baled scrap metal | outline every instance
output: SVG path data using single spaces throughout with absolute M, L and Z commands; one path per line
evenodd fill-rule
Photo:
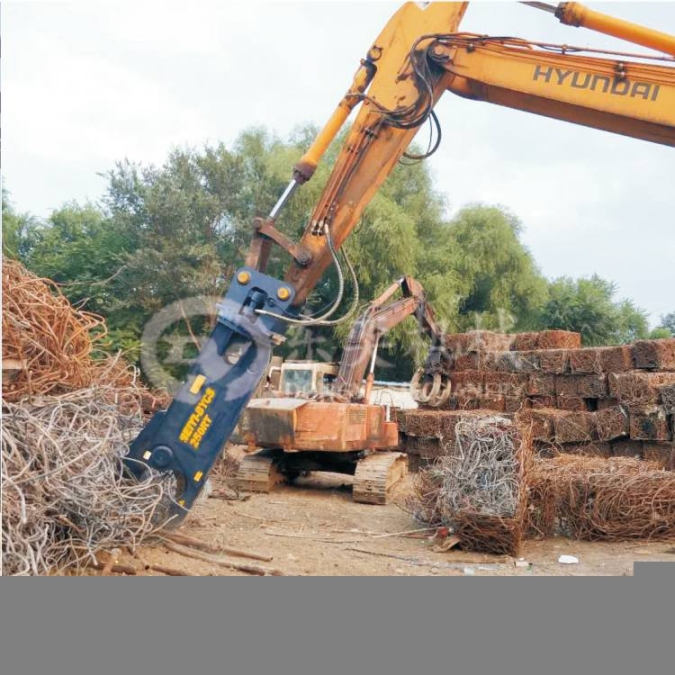
M 667 371 L 675 371 L 675 338 L 666 338 L 668 339 L 644 340 L 636 341 L 632 346 L 633 361 L 636 368 L 641 369 L 649 369 Z
M 420 471 L 409 506 L 414 514 L 423 522 L 448 525 L 454 529 L 467 549 L 503 554 L 517 554 L 522 542 L 527 501 L 527 474 L 532 452 L 531 440 L 528 429 L 504 417 L 480 415 L 460 421 L 456 424 L 454 450 L 446 457 L 440 458 L 430 467 Z
M 626 405 L 646 405 L 657 404 L 661 402 L 661 397 L 664 386 L 675 384 L 675 373 L 669 372 L 654 372 L 639 370 L 634 370 L 622 373 L 614 373 L 609 375 L 609 392 L 611 396 Z
M 650 406 L 634 406 L 630 408 L 630 437 L 635 440 L 667 442 L 673 440 L 668 414 L 663 406 L 652 405 Z
M 629 435 L 629 417 L 625 408 L 621 406 L 614 406 L 601 409 L 594 413 L 596 430 L 598 437 L 601 441 L 608 441 Z
M 537 460 L 532 465 L 530 484 L 529 531 L 531 535 L 550 536 L 556 531 L 572 538 L 596 541 L 623 541 L 633 539 L 667 540 L 675 536 L 675 472 L 662 470 L 658 464 L 643 460 L 628 458 L 599 459 L 561 455 L 553 459 Z
M 470 334 L 448 336 L 450 344 L 465 350 L 455 361 L 450 374 L 453 390 L 442 412 L 493 411 L 504 415 L 523 414 L 529 411 L 541 411 L 535 418 L 529 418 L 535 438 L 540 443 L 548 441 L 553 449 L 578 453 L 588 452 L 589 456 L 621 454 L 620 441 L 631 439 L 638 443 L 636 454 L 642 457 L 641 443 L 664 444 L 664 454 L 669 454 L 675 433 L 675 371 L 654 370 L 655 365 L 668 366 L 673 340 L 638 341 L 633 345 L 581 348 L 578 334 L 570 334 L 565 331 L 551 331 L 505 336 L 487 331 L 475 331 Z M 452 435 L 446 435 L 445 444 L 453 441 Z M 445 426 L 441 416 L 434 424 Z

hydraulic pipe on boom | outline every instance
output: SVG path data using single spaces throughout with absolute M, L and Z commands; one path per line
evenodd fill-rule
M 565 25 L 576 27 L 582 27 L 602 33 L 668 54 L 675 57 L 675 37 L 665 33 L 605 14 L 589 8 L 578 2 L 563 2 L 556 6 L 541 2 L 521 0 L 521 4 L 527 5 L 553 14 Z
M 377 358 L 377 354 L 379 345 L 380 335 L 378 334 L 376 338 L 371 358 L 369 370 L 367 375 L 364 396 L 364 401 L 367 405 L 370 403 L 374 384 L 374 374 Z
M 373 62 L 368 59 L 363 59 L 354 77 L 352 84 L 310 147 L 295 166 L 292 179 L 271 211 L 269 218 L 274 220 L 280 212 L 297 187 L 311 178 L 325 152 L 340 130 L 359 101 L 360 97 L 369 85 L 375 73 Z
M 554 14 L 563 24 L 575 27 L 582 27 L 596 31 L 671 55 L 675 57 L 675 37 L 659 31 L 652 29 L 593 10 L 578 2 L 565 2 L 559 4 Z

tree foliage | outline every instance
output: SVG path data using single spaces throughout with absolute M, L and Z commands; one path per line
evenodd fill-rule
M 462 209 L 451 223 L 447 256 L 456 272 L 459 284 L 459 311 L 462 316 L 459 326 L 463 329 L 478 327 L 489 329 L 518 330 L 534 327 L 536 312 L 546 298 L 546 283 L 529 252 L 519 239 L 523 227 L 516 217 L 502 208 L 478 205 Z
M 675 336 L 670 330 L 662 326 L 660 326 L 653 329 L 649 334 L 649 339 L 665 339 L 670 338 Z
M 542 310 L 540 324 L 542 328 L 573 330 L 581 333 L 583 342 L 586 346 L 620 344 L 646 337 L 648 332 L 648 324 L 645 311 L 637 308 L 631 300 L 615 301 L 616 285 L 594 275 L 588 278 L 572 279 L 568 277 L 562 277 L 553 281 L 549 286 L 549 297 Z
M 47 222 L 33 228 L 33 244 L 24 255 L 25 262 L 39 275 L 52 279 L 59 284 L 67 297 L 75 304 L 85 304 L 89 311 L 106 313 L 114 299 L 107 280 L 114 276 L 130 247 L 121 232 L 114 230 L 99 209 L 91 204 L 79 205 L 73 202 L 65 205 L 51 214 Z
M 9 196 L 3 185 L 2 192 L 2 254 L 9 258 L 23 260 L 34 244 L 34 234 L 38 225 L 37 220 L 29 214 L 18 214 L 9 200 Z
M 653 330 L 650 334 L 651 339 L 675 337 L 675 312 L 671 312 L 663 316 L 661 316 L 660 325 Z
M 243 263 L 251 237 L 251 223 L 254 216 L 267 215 L 288 182 L 293 167 L 317 131 L 312 127 L 299 127 L 285 142 L 262 128 L 243 132 L 234 144 L 174 149 L 161 166 L 147 166 L 120 160 L 107 175 L 107 188 L 99 205 L 68 203 L 53 212 L 44 224 L 26 215 L 16 214 L 3 194 L 3 248 L 38 273 L 59 282 L 71 301 L 106 316 L 112 339 L 111 346 L 124 348 L 137 359 L 140 335 L 146 322 L 163 307 L 194 296 L 221 296 L 237 266 Z M 562 278 L 548 284 L 521 240 L 522 223 L 504 208 L 478 204 L 466 206 L 448 220 L 444 200 L 434 188 L 426 164 L 398 165 L 366 208 L 360 222 L 344 247 L 357 270 L 361 305 L 369 301 L 402 275 L 414 275 L 423 285 L 443 328 L 449 332 L 480 328 L 508 331 L 549 327 L 581 331 L 587 344 L 618 343 L 646 333 L 644 313 L 628 301 L 614 301 L 614 285 L 597 277 L 577 280 Z M 321 194 L 345 135 L 335 141 L 313 179 L 294 194 L 276 223 L 292 239 L 299 239 Z M 427 350 L 413 319 L 394 329 L 382 344 L 382 356 L 394 366 L 377 374 L 388 379 L 408 377 Z M 280 354 L 297 358 L 336 358 L 350 323 L 333 328 L 292 329 Z M 335 269 L 329 269 L 308 299 L 307 312 L 318 312 L 332 302 L 338 289 Z M 280 278 L 291 260 L 286 253 L 273 246 L 268 272 Z M 180 332 L 207 333 L 209 321 L 199 319 L 176 328 Z M 342 312 L 349 306 L 354 290 L 348 283 Z

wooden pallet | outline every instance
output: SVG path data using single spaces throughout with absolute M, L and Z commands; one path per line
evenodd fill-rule
M 354 476 L 353 497 L 354 502 L 381 505 L 387 504 L 393 487 L 407 475 L 407 456 L 402 453 L 379 452 L 370 455 L 358 462 Z

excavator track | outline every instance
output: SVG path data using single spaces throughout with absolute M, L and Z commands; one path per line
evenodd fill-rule
M 353 492 L 353 498 L 354 502 L 380 505 L 384 505 L 388 503 L 393 487 L 407 475 L 407 459 L 404 453 L 378 452 L 358 461 L 354 477 Z
M 236 482 L 237 490 L 241 492 L 260 493 L 268 493 L 277 485 L 284 482 L 285 479 L 278 466 L 279 458 L 265 454 L 247 455 L 243 460 L 240 465 L 236 478 Z

